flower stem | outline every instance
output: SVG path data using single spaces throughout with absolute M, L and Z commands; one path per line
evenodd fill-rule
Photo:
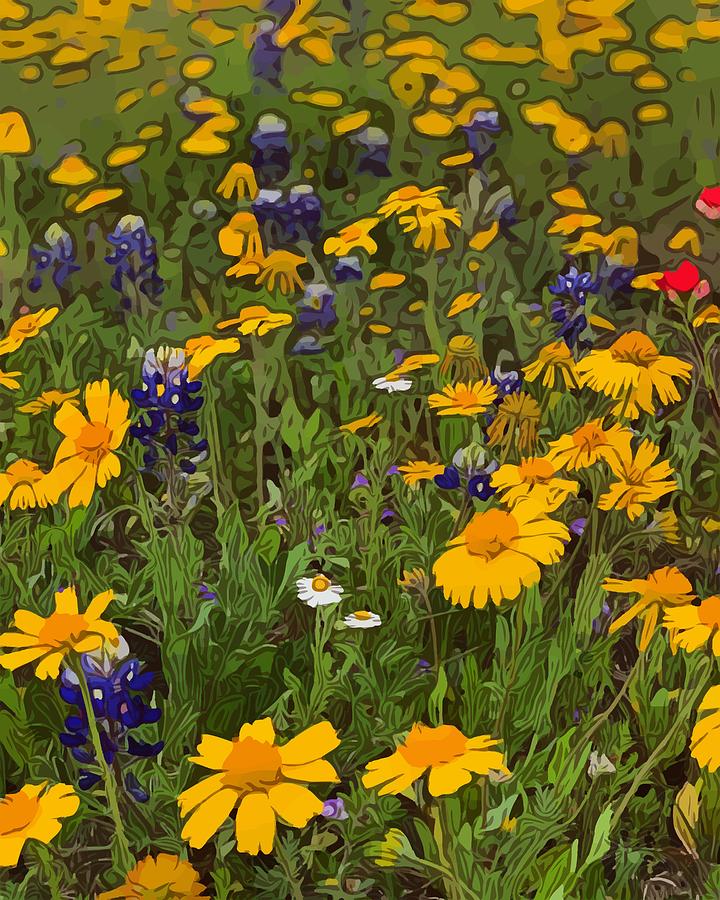
M 110 812 L 115 828 L 115 846 L 117 853 L 116 863 L 123 874 L 128 873 L 134 864 L 134 858 L 130 849 L 119 807 L 117 791 L 117 785 L 113 772 L 105 759 L 97 723 L 94 712 L 89 687 L 79 657 L 73 660 L 73 670 L 77 676 L 85 708 L 88 725 L 97 763 L 103 775 L 103 782 Z

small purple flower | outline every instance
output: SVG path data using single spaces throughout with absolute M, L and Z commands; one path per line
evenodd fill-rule
M 326 530 L 326 526 L 322 523 L 318 523 L 314 528 L 314 534 L 319 536 L 320 535 L 325 533 L 327 529 Z
M 569 529 L 572 533 L 578 536 L 582 535 L 587 525 L 587 517 L 579 517 L 570 524 Z
M 369 487 L 370 483 L 366 476 L 361 472 L 355 474 L 354 480 L 350 487 L 351 490 L 360 487 Z
M 498 364 L 490 375 L 490 382 L 495 385 L 498 390 L 498 399 L 495 401 L 498 405 L 506 395 L 519 392 L 522 387 L 522 377 L 517 370 L 502 371 Z
M 382 512 L 380 518 L 381 524 L 386 525 L 390 525 L 396 516 L 395 511 L 389 508 L 385 508 Z
M 393 465 L 388 469 L 386 474 L 389 476 L 396 475 L 394 474 L 399 474 L 399 468 L 397 465 Z
M 325 801 L 323 806 L 322 815 L 326 818 L 336 820 L 344 820 L 349 818 L 348 814 L 345 809 L 344 802 L 341 798 L 332 798 Z
M 451 490 L 459 488 L 461 484 L 460 474 L 458 470 L 455 466 L 447 466 L 442 474 L 434 476 L 433 481 L 439 487 L 444 490 Z
M 200 599 L 205 602 L 210 602 L 214 605 L 218 605 L 217 593 L 205 584 L 201 582 L 198 586 L 198 595 Z
M 576 708 L 573 713 L 573 720 L 576 724 L 580 722 L 581 715 L 580 710 Z
M 429 673 L 432 667 L 430 662 L 422 658 L 417 661 L 416 667 L 416 674 L 424 674 Z
M 277 526 L 282 528 L 288 526 L 289 523 L 287 518 L 283 516 L 275 516 L 274 521 Z

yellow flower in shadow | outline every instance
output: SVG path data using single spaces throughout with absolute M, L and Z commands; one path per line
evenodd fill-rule
M 230 200 L 235 194 L 238 200 L 248 199 L 253 201 L 258 193 L 258 187 L 253 168 L 248 163 L 236 162 L 231 165 L 214 191 L 225 200 Z
M 670 631 L 670 639 L 673 649 L 681 648 L 688 652 L 692 652 L 711 642 L 712 655 L 720 656 L 720 596 L 713 595 L 701 601 L 698 606 L 694 603 L 665 609 L 662 625 Z
M 68 392 L 53 389 L 43 392 L 35 399 L 24 404 L 18 407 L 18 411 L 35 415 L 39 414 L 67 402 L 77 406 L 78 402 L 75 398 L 79 397 L 79 388 Z
M 230 257 L 253 259 L 259 257 L 263 257 L 264 253 L 257 220 L 253 214 L 248 212 L 239 212 L 234 215 L 228 224 L 221 228 L 218 237 L 220 249 L 223 254 Z
M 237 326 L 237 330 L 244 335 L 256 334 L 261 337 L 273 330 L 293 323 L 293 317 L 288 313 L 271 311 L 263 305 L 252 305 L 242 309 L 238 316 L 218 323 L 217 328 L 222 329 Z
M 374 239 L 369 234 L 380 221 L 377 217 L 369 217 L 358 220 L 343 228 L 339 231 L 337 236 L 331 236 L 324 241 L 323 253 L 339 257 L 349 255 L 354 249 L 363 249 L 371 256 L 377 252 L 378 246 Z
M 27 339 L 38 335 L 42 328 L 51 323 L 60 311 L 59 306 L 49 308 L 43 308 L 35 312 L 21 316 L 11 324 L 6 335 L 0 341 L 0 355 L 5 355 L 18 350 Z
M 17 866 L 24 844 L 29 840 L 35 840 L 47 845 L 61 830 L 60 820 L 76 814 L 80 801 L 72 786 L 64 783 L 55 784 L 48 788 L 46 781 L 39 784 L 27 784 L 17 792 L 8 794 L 0 800 L 0 866 L 10 868 Z
M 644 440 L 633 456 L 629 439 L 620 442 L 614 447 L 614 452 L 607 457 L 607 461 L 617 481 L 611 483 L 608 491 L 599 498 L 598 507 L 603 510 L 617 509 L 626 511 L 628 517 L 632 522 L 643 513 L 646 504 L 653 503 L 677 487 L 670 464 L 665 460 L 655 463 L 660 451 L 658 447 L 649 440 Z
M 47 499 L 44 488 L 46 475 L 36 463 L 25 459 L 19 459 L 9 465 L 5 472 L 0 473 L 0 504 L 9 499 L 9 509 L 24 509 L 47 506 Z
M 151 897 L 166 900 L 208 900 L 206 889 L 200 881 L 200 876 L 190 863 L 170 854 L 160 853 L 154 858 L 149 855 L 142 860 L 127 874 L 124 884 L 119 888 L 97 894 L 97 900 L 146 900 Z
M 240 342 L 238 338 L 228 338 L 218 339 L 208 335 L 187 340 L 184 350 L 185 356 L 189 361 L 187 369 L 188 379 L 194 380 L 218 355 L 237 352 L 240 348 Z
M 566 390 L 579 387 L 579 376 L 577 372 L 574 357 L 564 341 L 558 341 L 545 346 L 539 351 L 537 359 L 523 368 L 526 382 L 531 383 L 542 375 L 542 384 L 544 388 L 556 389 L 559 376 Z

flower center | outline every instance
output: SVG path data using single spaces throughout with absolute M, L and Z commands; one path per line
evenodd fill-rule
M 519 530 L 516 520 L 510 513 L 493 509 L 475 516 L 465 530 L 465 538 L 468 552 L 490 560 L 497 556 L 511 546 L 512 541 L 517 537 Z
M 20 832 L 27 828 L 34 820 L 38 811 L 38 803 L 36 799 L 27 797 L 24 793 L 20 792 L 8 796 L 0 801 L 0 836 L 9 836 L 16 832 Z
M 657 349 L 650 339 L 640 333 L 627 334 L 617 340 L 610 349 L 611 355 L 615 361 L 630 363 L 639 367 L 647 368 L 659 358 Z
M 370 620 L 373 614 L 370 612 L 365 610 L 361 610 L 355 612 L 352 614 L 354 618 L 363 621 Z
M 698 616 L 701 623 L 711 628 L 720 628 L 720 595 L 714 595 L 707 598 L 703 601 L 698 609 Z
M 519 474 L 522 481 L 532 485 L 540 483 L 545 483 L 551 480 L 555 474 L 555 469 L 547 460 L 541 459 L 532 459 L 522 461 L 518 468 Z
M 90 423 L 84 426 L 77 440 L 77 445 L 79 449 L 79 455 L 88 463 L 97 464 L 109 453 L 112 436 L 112 431 L 103 423 Z
M 331 581 L 322 575 L 318 575 L 312 579 L 311 586 L 314 591 L 321 592 L 325 591 L 329 589 L 331 585 Z
M 602 429 L 592 424 L 586 424 L 574 432 L 572 438 L 574 444 L 579 448 L 586 451 L 594 450 L 598 447 L 608 443 L 605 433 Z
M 472 406 L 478 404 L 478 398 L 474 392 L 468 388 L 463 387 L 455 392 L 454 400 L 457 404 L 463 406 Z
M 398 751 L 410 765 L 425 768 L 449 762 L 464 753 L 466 745 L 466 738 L 458 729 L 450 725 L 443 725 L 433 729 L 422 725 L 415 725 L 406 739 L 405 744 L 398 748 Z
M 56 647 L 67 645 L 72 646 L 81 636 L 87 628 L 88 624 L 83 615 L 75 614 L 53 613 L 45 622 L 38 635 L 38 644 Z
M 226 772 L 223 778 L 223 784 L 244 793 L 260 790 L 265 790 L 279 782 L 282 760 L 278 749 L 273 745 L 250 738 L 233 741 L 234 747 L 222 765 Z

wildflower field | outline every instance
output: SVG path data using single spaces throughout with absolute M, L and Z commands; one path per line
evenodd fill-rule
M 720 91 L 720 2 L 702 0 L 0 0 L 0 897 L 4 900 L 180 900 L 184 898 L 446 898 L 450 900 L 653 900 L 720 897 L 720 341 Z

